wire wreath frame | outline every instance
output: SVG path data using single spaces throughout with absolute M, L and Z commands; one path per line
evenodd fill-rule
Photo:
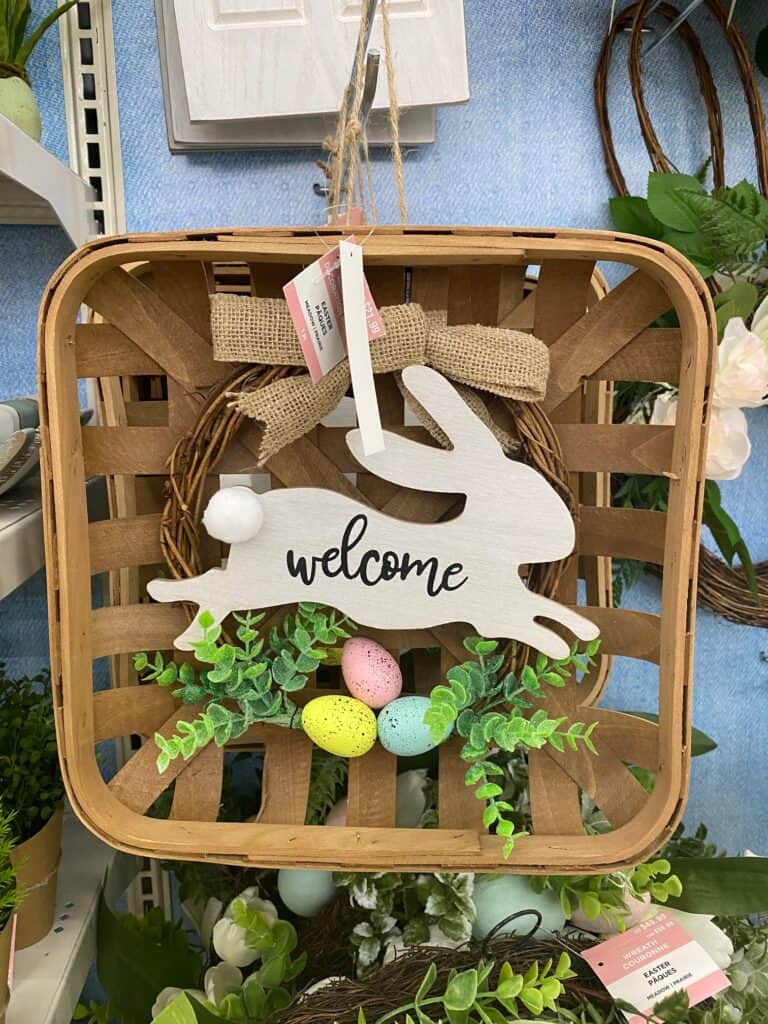
M 631 27 L 628 55 L 628 75 L 642 136 L 654 170 L 665 174 L 675 169 L 662 150 L 645 102 L 642 79 L 642 29 L 650 0 L 642 0 L 626 8 L 616 17 L 602 47 L 595 74 L 594 93 L 598 123 L 607 172 L 617 195 L 628 195 L 628 188 L 614 147 L 608 108 L 608 79 L 614 45 L 618 34 L 625 27 Z M 755 564 L 757 598 L 752 592 L 743 568 L 731 566 L 703 545 L 699 546 L 698 601 L 734 622 L 761 627 L 768 626 L 768 560 Z M 727 13 L 718 0 L 705 0 L 705 5 L 720 27 L 733 56 L 747 103 L 752 130 L 760 190 L 768 197 L 768 140 L 762 103 L 748 47 L 736 24 L 728 19 Z M 690 24 L 685 21 L 677 31 L 691 58 L 707 113 L 714 184 L 717 189 L 725 185 L 725 154 L 722 117 L 717 90 L 703 47 Z M 670 3 L 663 3 L 654 11 L 668 21 L 674 21 L 681 12 Z
M 267 386 L 277 380 L 304 372 L 300 367 L 254 365 L 247 368 L 239 367 L 210 391 L 192 428 L 178 440 L 170 456 L 166 499 L 162 515 L 160 532 L 161 548 L 170 575 L 177 580 L 199 575 L 204 569 L 201 547 L 201 522 L 207 482 L 245 419 L 232 405 L 233 392 L 250 391 Z M 518 440 L 517 457 L 542 474 L 564 500 L 575 522 L 578 514 L 559 440 L 551 421 L 537 404 L 499 398 L 506 413 L 511 417 Z M 537 563 L 529 567 L 527 582 L 529 589 L 546 597 L 554 597 L 572 556 L 556 562 Z M 506 668 L 521 667 L 527 659 L 528 649 L 511 640 L 506 649 Z

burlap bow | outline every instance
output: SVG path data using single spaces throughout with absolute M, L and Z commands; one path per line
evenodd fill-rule
M 427 313 L 417 303 L 381 308 L 387 335 L 370 345 L 374 374 L 395 372 L 414 364 L 428 364 L 455 382 L 470 407 L 492 430 L 507 452 L 516 448 L 516 441 L 493 421 L 476 390 L 527 402 L 539 401 L 545 396 L 549 365 L 548 351 L 544 343 L 527 333 L 509 329 L 467 325 L 446 326 L 446 313 Z M 272 365 L 302 366 L 305 360 L 285 301 L 228 294 L 211 295 L 211 320 L 214 355 L 217 360 Z M 347 359 L 314 384 L 308 374 L 283 378 L 263 388 L 234 396 L 234 405 L 243 414 L 264 424 L 259 455 L 261 464 L 280 449 L 305 434 L 337 406 L 351 385 Z M 439 443 L 447 446 L 447 439 L 435 422 L 408 397 L 422 423 Z

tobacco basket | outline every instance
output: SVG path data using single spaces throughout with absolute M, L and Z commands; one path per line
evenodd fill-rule
M 463 783 L 464 769 L 455 740 L 439 747 L 439 829 L 394 829 L 396 760 L 380 748 L 350 763 L 348 824 L 344 829 L 304 826 L 312 747 L 302 732 L 255 726 L 235 746 L 265 750 L 262 807 L 256 823 L 218 822 L 224 757 L 214 745 L 157 775 L 154 731 L 173 728 L 181 713 L 167 689 L 136 684 L 129 657 L 135 650 L 168 650 L 187 621 L 182 608 L 149 603 L 143 588 L 162 562 L 159 527 L 168 457 L 176 441 L 194 422 L 207 388 L 233 367 L 210 362 L 209 293 L 217 288 L 280 297 L 283 283 L 329 247 L 315 229 L 227 231 L 101 238 L 77 252 L 59 269 L 42 306 L 39 355 L 44 447 L 44 496 L 53 677 L 61 760 L 70 801 L 82 821 L 106 842 L 129 852 L 162 858 L 207 860 L 237 865 L 286 866 L 369 871 L 470 870 L 562 873 L 612 870 L 644 859 L 659 847 L 679 820 L 687 788 L 695 595 L 706 406 L 715 336 L 712 306 L 703 282 L 683 258 L 660 243 L 604 232 L 412 228 L 377 230 L 365 243 L 366 268 L 374 297 L 381 306 L 413 299 L 428 309 L 448 309 L 449 322 L 497 324 L 531 330 L 551 346 L 551 373 L 545 407 L 555 425 L 578 507 L 578 557 L 560 585 L 558 600 L 577 604 L 601 627 L 603 660 L 591 677 L 550 697 L 552 711 L 598 725 L 599 755 L 534 751 L 529 762 L 533 836 L 519 841 L 508 862 L 501 857 L 501 841 L 481 826 L 482 804 Z M 265 466 L 273 486 L 339 485 L 359 468 L 342 449 L 343 427 L 322 425 L 281 452 Z M 596 707 L 613 654 L 657 664 L 660 725 Z M 675 427 L 610 423 L 608 385 L 613 380 L 677 381 L 681 391 Z M 419 689 L 428 690 L 455 658 L 464 659 L 460 640 L 469 631 L 462 625 L 381 637 L 390 649 L 411 651 Z M 610 556 L 638 559 L 658 565 L 662 574 L 661 616 L 610 607 Z M 611 471 L 669 476 L 668 513 L 606 507 L 607 479 Z M 417 491 L 401 492 L 359 471 L 354 484 L 366 501 L 424 519 Z M 101 776 L 93 747 L 101 740 L 150 737 L 107 784 Z M 77 381 L 98 377 L 102 397 L 101 426 L 80 428 Z M 235 439 L 218 468 L 219 473 L 255 472 L 254 440 L 246 427 Z M 110 519 L 87 523 L 86 479 L 105 476 L 110 496 Z M 579 806 L 582 791 L 595 801 L 613 827 L 606 835 L 585 835 Z M 403 403 L 381 378 L 381 402 L 387 426 L 403 424 Z M 622 264 L 631 272 L 611 292 L 603 288 L 596 261 Z M 113 689 L 93 693 L 93 662 L 112 658 Z M 92 605 L 91 577 L 108 573 L 110 599 L 104 608 Z M 169 821 L 145 813 L 171 783 L 175 783 Z M 649 796 L 626 765 L 657 772 L 657 784 Z M 680 328 L 650 328 L 671 307 Z M 78 322 L 83 303 L 96 313 L 91 322 Z M 223 552 L 210 544 L 207 565 L 217 563 Z

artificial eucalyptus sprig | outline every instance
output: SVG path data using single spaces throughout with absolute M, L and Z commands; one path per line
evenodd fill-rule
M 539 653 L 534 665 L 525 665 L 519 678 L 514 673 L 500 674 L 505 656 L 497 654 L 498 642 L 477 637 L 464 639 L 464 646 L 475 659 L 449 669 L 446 675 L 447 683 L 436 686 L 431 692 L 431 702 L 424 719 L 435 741 L 439 742 L 451 725 L 466 742 L 461 751 L 461 757 L 471 765 L 464 776 L 467 786 L 477 786 L 476 796 L 487 803 L 482 819 L 486 828 L 495 827 L 496 834 L 505 837 L 504 856 L 509 856 L 516 839 L 528 833 L 515 831 L 515 824 L 510 816 L 516 808 L 504 798 L 504 787 L 497 780 L 505 775 L 504 769 L 492 759 L 496 751 L 512 752 L 518 749 L 539 749 L 548 744 L 562 753 L 566 745 L 575 751 L 581 743 L 593 754 L 598 754 L 591 738 L 596 724 L 573 723 L 564 728 L 565 717 L 551 718 L 541 707 L 528 716 L 534 706 L 533 701 L 545 698 L 546 686 L 562 688 L 573 671 L 586 672 L 599 648 L 599 640 L 592 641 L 582 653 L 575 645 L 564 659 L 552 660 Z
M 167 738 L 156 732 L 155 741 L 159 750 L 157 765 L 159 773 L 166 771 L 171 761 L 180 756 L 187 760 L 213 740 L 219 747 L 243 735 L 251 725 L 261 722 L 287 727 L 301 727 L 296 705 L 289 695 L 303 689 L 309 678 L 341 640 L 349 638 L 353 622 L 335 611 L 313 603 L 300 603 L 295 614 L 286 616 L 280 628 L 273 627 L 266 638 L 261 637 L 257 628 L 264 618 L 264 613 L 235 614 L 239 645 L 221 641 L 222 629 L 208 612 L 202 612 L 197 619 L 203 631 L 203 639 L 192 644 L 196 661 L 207 667 L 197 670 L 190 665 L 167 661 L 159 651 L 151 663 L 145 652 L 134 655 L 134 665 L 144 681 L 154 681 L 164 687 L 176 686 L 172 694 L 187 705 L 204 704 L 194 721 L 179 720 L 176 734 Z
M 386 1024 L 390 1021 L 402 1021 L 406 1024 L 432 1024 L 435 1020 L 452 1024 L 495 1024 L 503 1022 L 529 1020 L 529 1014 L 537 1018 L 546 1011 L 557 1013 L 557 1001 L 565 990 L 563 983 L 575 977 L 569 955 L 562 953 L 554 967 L 551 959 L 540 966 L 536 960 L 524 974 L 516 973 L 508 961 L 502 964 L 494 988 L 490 980 L 496 964 L 481 960 L 476 967 L 460 972 L 452 971 L 444 991 L 436 993 L 437 971 L 434 962 L 430 965 L 413 999 L 377 1018 L 374 1024 Z M 361 1007 L 358 1014 L 358 1024 L 366 1024 L 366 1017 Z

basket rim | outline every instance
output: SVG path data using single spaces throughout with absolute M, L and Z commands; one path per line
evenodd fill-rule
M 43 448 L 44 507 L 52 656 L 57 718 L 65 784 L 75 813 L 98 837 L 127 852 L 185 859 L 200 859 L 184 837 L 183 822 L 145 818 L 119 801 L 102 780 L 93 756 L 93 701 L 76 716 L 67 687 L 84 673 L 91 682 L 90 583 L 69 556 L 75 536 L 88 537 L 85 511 L 76 495 L 85 495 L 81 437 L 63 411 L 67 382 L 74 370 L 72 331 L 75 315 L 93 281 L 113 267 L 156 260 L 177 260 L 294 263 L 315 258 L 327 249 L 325 238 L 354 233 L 352 228 L 259 228 L 132 234 L 94 240 L 72 254 L 51 278 L 42 302 L 39 326 L 39 378 Z M 398 854 L 398 830 L 364 827 L 335 832 L 334 846 L 345 847 L 351 870 L 420 870 L 439 863 L 447 870 L 505 870 L 529 873 L 607 871 L 644 859 L 674 829 L 681 815 L 688 783 L 692 652 L 697 544 L 689 550 L 681 543 L 665 584 L 661 617 L 660 698 L 666 702 L 659 737 L 664 785 L 659 785 L 637 816 L 605 836 L 533 836 L 519 843 L 508 861 L 501 860 L 498 838 L 465 830 L 408 833 L 408 855 Z M 706 427 L 704 413 L 713 370 L 714 312 L 708 291 L 697 271 L 675 250 L 659 242 L 607 231 L 496 228 L 380 228 L 365 244 L 366 260 L 375 265 L 535 264 L 544 260 L 577 259 L 623 262 L 644 271 L 662 285 L 681 315 L 682 353 L 691 377 L 688 392 L 690 437 L 676 430 L 673 457 L 679 487 L 678 520 L 698 523 Z M 337 861 L 326 848 L 330 838 L 290 825 L 265 825 L 194 822 L 196 835 L 206 837 L 205 859 L 225 863 L 328 867 Z

